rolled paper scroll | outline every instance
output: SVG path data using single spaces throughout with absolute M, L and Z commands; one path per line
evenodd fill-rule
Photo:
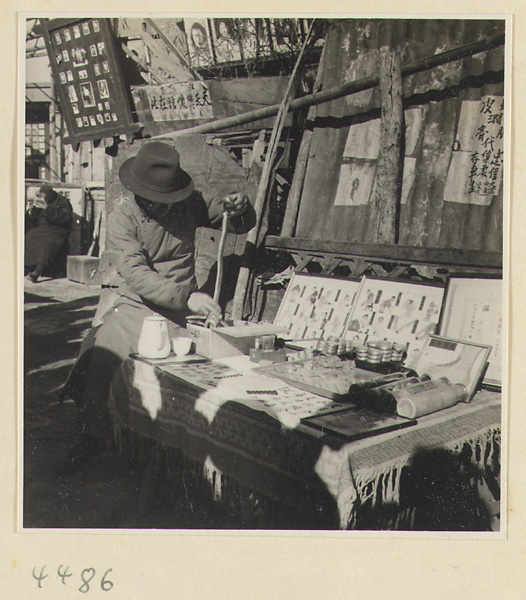
M 413 393 L 407 393 L 408 390 L 402 390 L 406 394 L 400 394 L 397 403 L 397 413 L 401 416 L 413 419 L 453 406 L 459 402 L 466 399 L 467 393 L 466 388 L 460 384 L 450 385 L 446 382 L 440 381 L 426 382 L 426 388 L 419 393 L 414 388 L 419 387 L 413 385 Z M 436 384 L 434 388 L 430 389 L 429 383 Z

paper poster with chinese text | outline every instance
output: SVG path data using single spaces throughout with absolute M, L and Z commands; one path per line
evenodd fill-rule
M 502 96 L 483 96 L 480 101 L 463 101 L 461 110 L 456 138 L 454 143 L 444 196 L 444 201 L 487 206 L 491 204 L 492 198 L 499 193 L 502 177 L 504 154 L 503 145 L 504 139 L 504 100 Z
M 141 91 L 145 90 L 152 116 L 155 121 L 170 121 L 194 119 L 213 119 L 213 111 L 207 84 L 201 81 L 191 81 L 154 86 L 148 86 L 132 92 L 135 102 L 139 104 Z

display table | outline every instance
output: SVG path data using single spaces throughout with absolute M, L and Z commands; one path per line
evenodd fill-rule
M 227 387 L 214 387 L 213 376 L 203 385 L 177 375 L 183 367 L 189 373 L 199 365 L 179 365 L 174 371 L 131 358 L 124 362 L 113 382 L 110 397 L 110 411 L 120 447 L 137 451 L 153 447 L 163 450 L 169 458 L 168 463 L 178 477 L 200 479 L 218 502 L 227 503 L 239 513 L 239 528 L 332 529 L 401 529 L 420 528 L 417 516 L 433 510 L 435 500 L 443 507 L 445 497 L 457 506 L 468 501 L 465 514 L 484 513 L 484 505 L 498 498 L 501 407 L 500 394 L 480 390 L 470 404 L 461 404 L 422 418 L 412 427 L 352 442 L 328 436 L 300 423 L 298 419 L 332 402 L 309 394 L 302 405 L 288 397 L 292 392 L 283 384 L 277 393 L 261 375 L 252 400 L 229 382 Z M 484 529 L 462 515 L 454 529 Z M 281 410 L 276 401 L 285 397 L 286 410 Z M 443 471 L 438 476 L 445 489 L 438 489 L 437 468 Z M 461 487 L 468 488 L 460 500 L 457 496 Z M 443 520 L 434 529 L 444 529 Z

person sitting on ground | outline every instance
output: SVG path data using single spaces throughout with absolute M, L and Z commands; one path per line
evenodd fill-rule
M 124 162 L 119 171 L 120 182 L 135 196 L 115 208 L 108 217 L 106 250 L 116 255 L 118 296 L 113 306 L 104 314 L 101 325 L 92 329 L 83 341 L 78 358 L 64 387 L 62 395 L 77 401 L 80 441 L 69 453 L 65 461 L 56 467 L 57 474 L 67 474 L 78 470 L 87 460 L 103 451 L 111 437 L 111 426 L 108 408 L 108 397 L 111 382 L 120 365 L 130 354 L 136 352 L 144 318 L 157 313 L 167 318 L 170 337 L 184 334 L 185 319 L 190 313 L 219 317 L 222 309 L 213 298 L 197 289 L 194 267 L 195 234 L 198 227 L 221 227 L 223 210 L 229 210 L 230 232 L 245 233 L 256 224 L 255 212 L 247 197 L 237 193 L 228 196 L 227 200 L 216 198 L 207 204 L 201 194 L 195 191 L 193 180 L 180 166 L 179 152 L 165 142 L 149 142 L 142 146 L 136 156 Z
M 69 235 L 72 218 L 72 207 L 68 199 L 55 191 L 51 185 L 43 184 L 37 195 L 37 200 L 29 214 L 29 220 L 35 222 L 36 226 L 30 229 L 25 236 L 25 247 L 24 264 L 26 272 L 33 283 L 37 283 L 38 279 L 48 268 L 52 267 L 58 252 L 66 242 Z

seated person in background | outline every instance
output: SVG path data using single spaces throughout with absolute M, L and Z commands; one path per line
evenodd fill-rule
M 198 227 L 220 227 L 226 204 L 216 197 L 208 206 L 201 194 L 195 192 L 192 178 L 179 166 L 179 154 L 175 148 L 163 142 L 150 142 L 143 145 L 136 156 L 124 162 L 119 171 L 120 182 L 135 196 L 115 208 L 108 217 L 106 249 L 116 255 L 118 279 L 115 283 L 119 294 L 113 306 L 104 314 L 102 324 L 89 332 L 82 344 L 78 358 L 64 387 L 63 396 L 74 399 L 78 405 L 79 443 L 70 451 L 65 462 L 56 467 L 57 474 L 67 474 L 76 471 L 88 460 L 105 449 L 111 430 L 107 401 L 111 382 L 121 363 L 132 353 L 136 352 L 144 318 L 157 312 L 167 318 L 170 337 L 182 332 L 187 314 L 193 313 L 220 317 L 221 307 L 208 295 L 198 291 L 194 271 L 195 234 Z M 237 193 L 228 197 L 231 232 L 245 233 L 255 225 L 255 213 L 247 198 Z
M 72 219 L 72 208 L 68 199 L 54 190 L 50 185 L 45 184 L 40 189 L 37 195 L 37 199 L 29 214 L 29 219 L 37 225 L 25 233 L 25 249 L 24 262 L 25 270 L 31 280 L 36 283 L 46 268 L 52 266 L 58 252 L 68 238 Z

